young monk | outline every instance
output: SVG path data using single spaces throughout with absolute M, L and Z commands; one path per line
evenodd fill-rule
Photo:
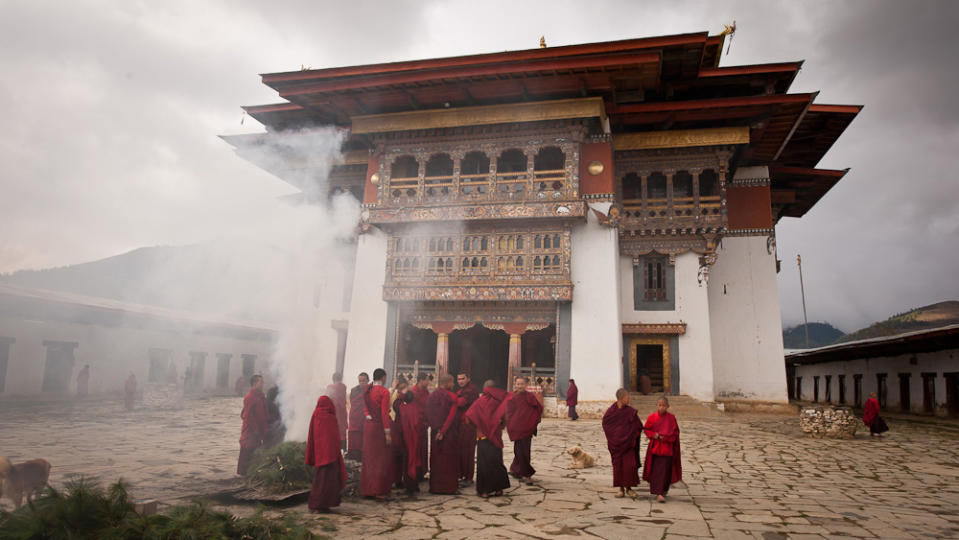
M 345 464 L 341 452 L 339 428 L 336 408 L 332 400 L 326 396 L 321 396 L 312 415 L 307 442 L 305 462 L 316 469 L 309 497 L 308 506 L 311 511 L 325 512 L 341 503 L 341 492 L 346 482 Z
M 365 497 L 372 497 L 378 500 L 387 500 L 394 478 L 392 457 L 390 449 L 391 442 L 390 405 L 390 392 L 385 387 L 386 371 L 378 367 L 373 374 L 373 383 L 368 386 L 364 394 L 364 412 L 366 421 L 364 425 L 360 487 L 361 494 Z
M 602 422 L 612 460 L 613 474 L 613 485 L 620 488 L 616 498 L 622 498 L 628 496 L 635 499 L 637 495 L 631 488 L 639 485 L 639 479 L 638 470 L 640 465 L 639 454 L 640 439 L 643 427 L 636 410 L 629 405 L 629 392 L 622 388 L 616 391 L 617 401 L 611 405 L 604 415 Z
M 365 372 L 358 374 L 358 385 L 351 389 L 350 394 L 350 405 L 348 426 L 347 449 L 347 458 L 356 461 L 361 461 L 362 457 L 362 443 L 365 420 L 364 407 L 365 409 L 364 398 L 369 379 L 369 375 Z
M 507 395 L 506 391 L 495 387 L 494 380 L 487 380 L 484 384 L 483 393 L 467 411 L 465 417 L 466 421 L 475 427 L 477 438 L 476 491 L 483 498 L 503 495 L 503 490 L 510 487 L 508 474 L 503 462 L 503 451 L 502 428 L 503 430 Z
M 532 477 L 536 472 L 531 463 L 531 444 L 532 438 L 537 432 L 537 427 L 541 419 L 543 407 L 534 395 L 526 391 L 528 380 L 524 377 L 517 377 L 514 381 L 514 394 L 507 402 L 507 430 L 509 437 L 514 443 L 514 459 L 510 468 L 510 473 L 528 485 L 533 485 Z
M 650 486 L 650 493 L 657 496 L 657 501 L 663 504 L 666 500 L 665 496 L 668 492 L 670 485 L 682 479 L 681 455 L 679 437 L 679 428 L 675 416 L 667 412 L 669 405 L 668 399 L 664 396 L 657 401 L 657 412 L 652 413 L 647 419 L 644 428 L 649 441 L 642 479 L 648 482 Z
M 451 494 L 458 493 L 459 460 L 457 414 L 457 399 L 453 391 L 453 376 L 444 373 L 439 380 L 439 386 L 429 397 L 427 408 L 427 416 L 431 430 L 430 473 L 429 478 L 430 492 L 437 494 Z
M 457 389 L 459 429 L 459 439 L 458 444 L 460 453 L 459 472 L 460 484 L 465 487 L 473 483 L 476 455 L 476 431 L 474 426 L 462 421 L 466 412 L 479 397 L 480 392 L 467 373 L 462 372 L 457 375 Z
M 333 383 L 327 386 L 326 393 L 335 405 L 342 450 L 346 450 L 346 435 L 348 426 L 347 419 L 347 387 L 342 381 L 343 375 L 339 372 L 335 372 L 332 376 Z
M 871 392 L 869 398 L 864 405 L 863 418 L 864 424 L 870 428 L 870 437 L 877 436 L 881 438 L 883 433 L 888 431 L 888 426 L 879 414 L 880 410 L 880 405 L 875 392 Z

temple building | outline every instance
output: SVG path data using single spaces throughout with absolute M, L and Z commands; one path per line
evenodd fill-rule
M 780 218 L 801 218 L 847 171 L 815 168 L 862 107 L 816 104 L 816 93 L 788 93 L 803 62 L 719 67 L 725 35 L 687 34 L 456 57 L 267 74 L 261 78 L 284 102 L 244 108 L 268 129 L 266 133 L 223 137 L 243 155 L 320 201 L 332 192 L 352 192 L 364 207 L 340 297 L 320 332 L 347 378 L 382 365 L 391 373 L 470 371 L 474 380 L 508 380 L 516 374 L 531 374 L 548 399 L 563 400 L 569 378 L 576 379 L 584 409 L 608 404 L 618 387 L 686 395 L 707 402 L 788 402 L 777 285 L 775 227 Z M 295 143 L 312 129 L 330 126 L 347 131 L 342 160 L 328 176 L 307 145 Z M 281 164 L 261 159 L 264 144 L 286 148 Z

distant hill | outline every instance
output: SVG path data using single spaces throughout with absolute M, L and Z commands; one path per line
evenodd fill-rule
M 959 323 L 959 301 L 945 301 L 904 312 L 893 316 L 884 321 L 875 323 L 869 326 L 846 335 L 839 339 L 838 342 L 845 342 L 879 337 L 890 336 L 915 331 L 935 328 Z
M 834 343 L 845 334 L 841 331 L 828 323 L 814 322 L 809 324 L 809 348 L 820 347 Z M 805 332 L 803 324 L 783 329 L 783 340 L 785 349 L 806 349 Z

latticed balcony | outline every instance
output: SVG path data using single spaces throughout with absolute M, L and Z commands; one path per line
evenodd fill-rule
M 629 173 L 622 177 L 623 228 L 627 230 L 644 230 L 655 231 L 679 229 L 714 230 L 722 227 L 724 223 L 721 182 L 716 172 L 712 168 L 703 170 L 638 173 Z

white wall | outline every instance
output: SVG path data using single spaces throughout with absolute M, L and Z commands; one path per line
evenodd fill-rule
M 0 397 L 39 396 L 41 392 L 46 355 L 45 341 L 77 342 L 78 346 L 74 350 L 74 360 L 68 395 L 76 393 L 76 377 L 85 363 L 90 365 L 89 393 L 121 393 L 126 377 L 133 371 L 141 388 L 148 382 L 150 348 L 170 349 L 181 381 L 186 368 L 190 363 L 190 351 L 206 352 L 202 390 L 232 393 L 235 379 L 242 374 L 242 354 L 256 354 L 255 371 L 264 371 L 272 351 L 273 342 L 214 335 L 193 333 L 190 326 L 162 330 L 143 328 L 1 318 L 0 323 L 0 336 L 15 338 L 15 343 L 11 344 L 4 389 Z M 216 389 L 217 353 L 232 354 L 226 389 Z
M 713 366 L 711 349 L 708 290 L 706 284 L 698 283 L 699 256 L 694 253 L 685 253 L 677 256 L 674 272 L 675 280 L 675 310 L 663 311 L 634 311 L 634 291 L 632 258 L 628 256 L 619 256 L 622 323 L 637 324 L 687 323 L 686 333 L 678 337 L 679 357 L 679 388 L 673 391 L 705 401 L 712 401 L 714 397 Z
M 766 236 L 750 237 L 725 237 L 717 250 L 718 259 L 710 271 L 708 288 L 714 383 L 716 399 L 746 399 L 787 403 L 787 393 L 781 323 L 775 265 L 775 252 L 768 253 Z
M 355 384 L 357 374 L 364 371 L 372 375 L 372 370 L 383 365 L 384 359 L 388 304 L 383 299 L 383 286 L 385 282 L 387 253 L 387 236 L 373 227 L 369 233 L 360 235 L 357 240 L 356 267 L 352 294 L 344 369 L 344 382 Z
M 846 405 L 854 405 L 854 375 L 859 374 L 863 376 L 862 381 L 863 403 L 868 398 L 869 392 L 878 392 L 876 374 L 881 373 L 887 374 L 887 398 L 886 409 L 897 412 L 901 410 L 899 373 L 910 373 L 909 385 L 910 389 L 910 412 L 923 413 L 923 402 L 922 373 L 936 373 L 935 392 L 936 414 L 946 414 L 946 381 L 942 373 L 959 372 L 959 350 L 951 349 L 941 351 L 845 361 L 830 362 L 797 366 L 795 375 L 802 378 L 801 401 L 814 401 L 814 376 L 820 376 L 819 402 L 826 403 L 825 398 L 826 393 L 825 376 L 831 375 L 831 404 L 839 405 L 838 375 L 844 374 L 846 378 Z M 910 363 L 915 358 L 915 364 Z
M 587 223 L 574 227 L 572 234 L 571 278 L 573 283 L 573 301 L 571 305 L 571 343 L 570 377 L 576 380 L 582 401 L 600 400 L 612 402 L 615 398 L 615 393 L 622 385 L 622 341 L 619 298 L 619 254 L 617 230 L 600 225 L 593 213 L 587 213 Z M 610 203 L 599 203 L 591 206 L 605 213 Z

